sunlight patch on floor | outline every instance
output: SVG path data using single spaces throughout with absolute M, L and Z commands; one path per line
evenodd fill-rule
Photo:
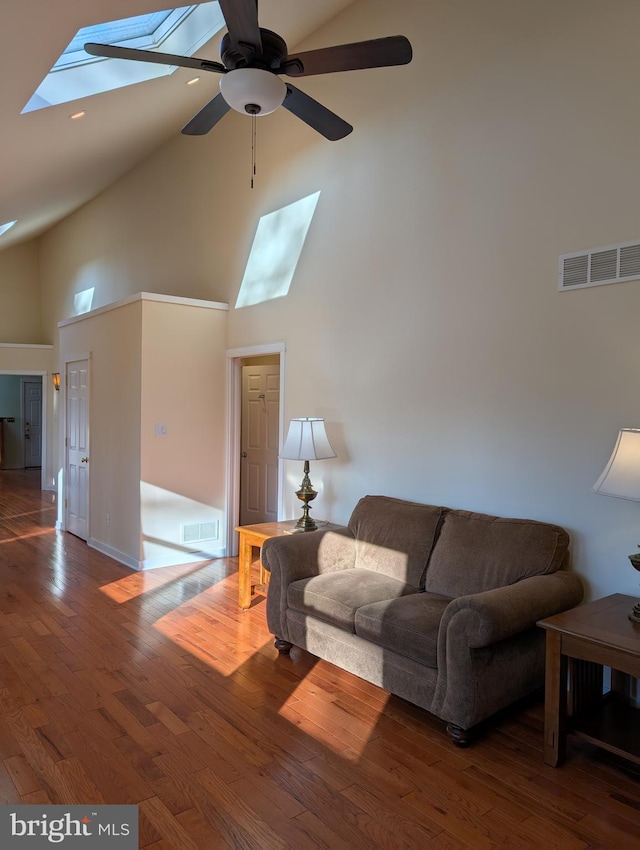
M 138 571 L 100 588 L 101 592 L 108 596 L 113 600 L 119 603 L 123 603 L 151 591 L 159 589 L 185 577 L 198 573 L 203 568 L 203 562 L 199 562 L 152 570 Z M 205 562 L 207 567 L 210 562 Z
M 368 706 L 366 723 L 362 716 L 351 712 L 348 707 L 354 700 L 341 694 L 330 693 L 309 683 L 307 677 L 301 681 L 297 688 L 289 695 L 278 712 L 280 716 L 292 723 L 299 729 L 348 761 L 357 763 L 369 742 L 375 736 L 379 716 L 384 712 L 388 699 L 388 695 L 381 702 L 375 715 Z M 344 701 L 344 707 L 338 703 Z
M 26 539 L 55 533 L 55 530 L 51 528 L 45 528 L 34 531 L 22 533 L 12 537 L 0 538 L 0 544 L 3 544 L 21 541 Z

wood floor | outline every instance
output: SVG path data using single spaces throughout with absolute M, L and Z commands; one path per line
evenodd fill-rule
M 420 710 L 299 650 L 279 658 L 266 629 L 262 598 L 244 613 L 237 608 L 237 563 L 232 559 L 134 574 L 72 536 L 53 530 L 56 508 L 53 495 L 38 491 L 39 472 L 1 472 L 0 477 L 0 803 L 137 803 L 140 811 L 140 848 L 147 850 L 213 850 L 217 848 L 278 848 L 348 850 L 380 848 L 515 848 L 640 848 L 640 783 L 632 768 L 582 744 L 572 743 L 568 763 L 556 770 L 542 762 L 542 707 L 539 700 L 507 716 L 469 750 L 454 749 L 441 723 Z

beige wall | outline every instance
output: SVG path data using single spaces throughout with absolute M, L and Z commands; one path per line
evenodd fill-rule
M 89 357 L 91 391 L 90 414 L 90 494 L 89 539 L 126 563 L 137 563 L 140 558 L 140 504 L 138 496 L 140 483 L 141 347 L 142 301 L 136 301 L 127 305 L 76 321 L 60 328 L 60 360 L 63 373 L 65 362 Z M 60 468 L 64 463 L 64 411 L 60 410 L 59 426 L 60 440 L 58 457 Z M 106 514 L 110 514 L 110 526 L 106 522 Z
M 141 557 L 145 567 L 185 562 L 198 549 L 222 556 L 226 547 L 225 472 L 226 384 L 225 361 L 227 310 L 152 301 L 143 301 L 142 348 L 141 464 L 140 469 Z M 182 527 L 213 523 L 218 533 L 210 537 L 205 533 L 202 543 L 185 545 Z M 166 426 L 166 436 L 156 436 L 156 426 Z
M 41 344 L 52 340 L 44 338 L 41 319 L 39 256 L 37 242 L 31 241 L 0 251 L 0 343 Z
M 66 323 L 60 328 L 60 356 L 62 362 L 89 357 L 91 380 L 90 428 L 90 491 L 89 544 L 137 569 L 196 560 L 192 554 L 203 550 L 223 554 L 225 543 L 225 411 L 226 389 L 225 360 L 227 310 L 196 305 L 160 302 L 147 294 Z M 182 524 L 218 523 L 218 537 L 198 545 L 183 545 Z M 156 425 L 165 427 L 166 436 L 156 435 Z M 60 459 L 64 457 L 61 432 Z
M 560 253 L 640 238 L 640 172 L 637 165 L 640 112 L 635 108 L 640 59 L 635 43 L 640 10 L 632 0 L 484 0 L 432 0 L 428 2 L 359 0 L 305 44 L 305 48 L 403 32 L 413 41 L 415 57 L 411 66 L 303 79 L 298 85 L 354 124 L 354 134 L 341 142 L 327 143 L 283 109 L 259 123 L 257 188 L 249 189 L 250 124 L 232 113 L 205 138 L 177 138 L 41 240 L 45 337 L 58 319 L 72 314 L 74 293 L 95 287 L 95 307 L 142 289 L 234 303 L 259 216 L 320 190 L 320 199 L 288 297 L 229 312 L 229 348 L 283 341 L 287 343 L 287 416 L 323 415 L 338 458 L 313 465 L 312 479 L 321 491 L 314 514 L 344 522 L 360 495 L 378 492 L 477 510 L 557 521 L 571 531 L 575 564 L 595 596 L 612 591 L 637 592 L 637 580 L 625 557 L 638 543 L 639 505 L 593 495 L 590 488 L 606 462 L 620 426 L 640 426 L 636 345 L 640 282 L 557 293 L 557 264 Z M 300 470 L 286 468 L 292 490 L 299 484 Z M 287 510 L 299 511 L 292 496 Z

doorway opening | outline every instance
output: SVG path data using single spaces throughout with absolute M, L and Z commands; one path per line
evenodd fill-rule
M 280 381 L 280 359 L 278 354 L 242 359 L 240 492 L 239 497 L 239 525 L 246 525 L 276 521 L 278 513 L 278 457 L 280 444 L 279 413 Z
M 283 464 L 278 455 L 284 423 L 284 383 L 286 348 L 283 343 L 227 351 L 228 373 L 228 408 L 227 500 L 228 510 L 227 556 L 234 556 L 238 551 L 237 526 L 276 520 L 282 518 L 282 476 Z
M 0 375 L 0 470 L 33 469 L 41 469 L 40 484 L 42 490 L 47 489 L 46 466 L 46 420 L 48 384 L 46 380 L 47 373 L 39 371 L 2 371 Z

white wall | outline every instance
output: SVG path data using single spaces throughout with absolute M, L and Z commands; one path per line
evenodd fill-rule
M 572 532 L 574 563 L 594 597 L 613 591 L 637 593 L 637 578 L 625 558 L 640 540 L 640 505 L 593 495 L 590 488 L 606 462 L 620 426 L 640 426 L 636 337 L 640 282 L 557 293 L 557 263 L 560 253 L 640 238 L 640 170 L 636 167 L 640 112 L 636 107 L 640 57 L 635 45 L 640 9 L 632 0 L 483 0 L 432 0 L 428 2 L 359 0 L 308 41 L 306 48 L 398 33 L 410 36 L 416 56 L 410 66 L 303 79 L 298 84 L 355 125 L 354 134 L 337 143 L 325 142 L 283 109 L 259 123 L 257 188 L 249 190 L 250 132 L 248 120 L 233 113 L 203 139 L 178 137 L 113 187 L 41 239 L 44 321 L 49 324 L 71 314 L 74 293 L 95 286 L 94 307 L 142 289 L 234 303 L 259 216 L 320 190 L 320 199 L 288 297 L 229 312 L 229 348 L 286 340 L 287 346 L 287 415 L 323 415 L 338 458 L 313 465 L 312 480 L 321 491 L 314 514 L 343 522 L 361 494 L 377 492 L 483 511 L 556 521 Z M 292 491 L 300 482 L 300 469 L 287 468 Z M 291 494 L 290 515 L 299 511 Z

